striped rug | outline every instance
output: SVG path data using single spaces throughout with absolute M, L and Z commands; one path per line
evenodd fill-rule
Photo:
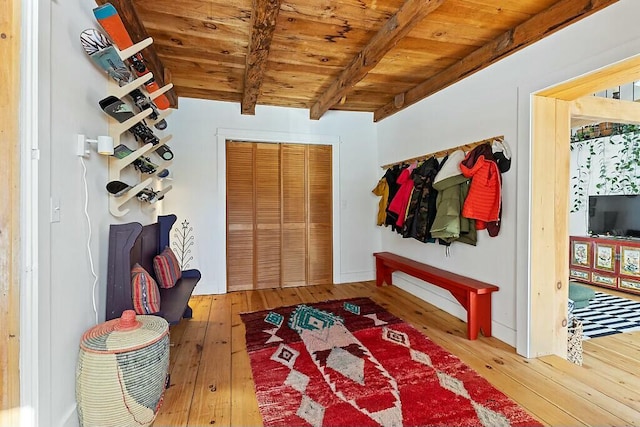
M 586 308 L 578 309 L 574 309 L 574 315 L 583 322 L 583 339 L 585 340 L 620 333 L 631 332 L 640 330 L 640 301 L 635 301 L 600 292 L 596 292 L 595 296 Z

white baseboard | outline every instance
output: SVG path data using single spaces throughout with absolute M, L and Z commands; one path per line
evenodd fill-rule
M 340 284 L 346 283 L 350 283 L 357 282 L 375 280 L 375 273 L 372 269 L 367 271 L 343 273 L 340 274 Z
M 393 284 L 398 287 L 454 316 L 466 322 L 467 316 L 466 311 L 448 291 L 402 273 L 393 273 Z M 516 343 L 516 331 L 498 322 L 492 321 L 492 336 L 510 345 L 515 347 Z
M 77 411 L 77 405 L 75 402 L 65 413 L 61 418 L 59 425 L 61 427 L 76 427 L 79 425 L 79 421 Z

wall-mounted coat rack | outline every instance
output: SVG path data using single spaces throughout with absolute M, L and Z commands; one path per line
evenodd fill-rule
M 408 164 L 415 162 L 419 162 L 434 157 L 438 158 L 443 157 L 455 151 L 460 150 L 467 152 L 482 144 L 496 142 L 504 142 L 504 135 L 502 135 L 493 137 L 470 143 L 423 155 L 388 164 L 382 166 L 383 170 L 397 165 Z

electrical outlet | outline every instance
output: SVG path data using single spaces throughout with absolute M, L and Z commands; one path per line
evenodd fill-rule
M 76 155 L 80 157 L 83 157 L 88 158 L 90 154 L 90 145 L 88 141 L 85 136 L 86 135 L 79 134 L 78 136 L 77 134 L 76 145 Z

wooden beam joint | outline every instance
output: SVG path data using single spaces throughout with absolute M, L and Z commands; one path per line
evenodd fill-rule
M 394 98 L 394 107 L 396 108 L 400 108 L 404 105 L 405 97 L 405 93 L 398 93 Z

